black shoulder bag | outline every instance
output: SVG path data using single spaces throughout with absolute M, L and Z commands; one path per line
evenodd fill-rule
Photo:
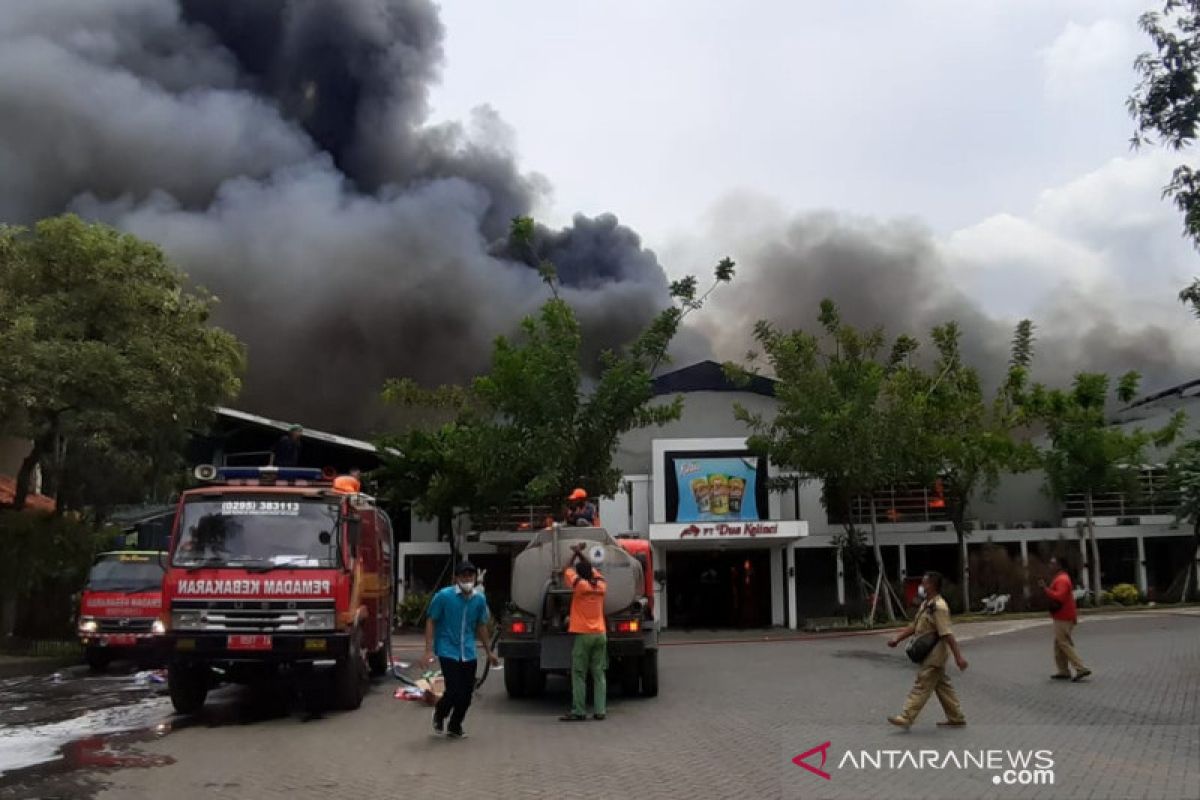
M 906 653 L 912 662 L 919 664 L 926 659 L 938 642 L 940 638 L 936 630 L 917 636 L 913 636 L 906 647 Z M 918 614 L 917 620 L 921 619 L 920 615 L 926 613 L 924 607 Z

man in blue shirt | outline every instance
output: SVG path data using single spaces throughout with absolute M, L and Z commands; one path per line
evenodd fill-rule
M 489 650 L 487 624 L 490 614 L 482 591 L 476 588 L 477 568 L 467 560 L 456 568 L 454 585 L 442 589 L 435 594 L 429 609 L 425 631 L 425 663 L 432 663 L 435 655 L 439 658 L 444 681 L 444 694 L 435 707 L 432 724 L 436 735 L 446 733 L 453 738 L 465 738 L 462 723 L 472 699 L 477 668 L 476 646 L 483 646 L 491 667 L 499 664 L 498 658 Z

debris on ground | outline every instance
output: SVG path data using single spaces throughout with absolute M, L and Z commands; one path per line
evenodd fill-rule
M 137 685 L 141 685 L 162 684 L 166 682 L 166 677 L 165 670 L 145 670 L 134 673 L 131 677 L 132 681 Z

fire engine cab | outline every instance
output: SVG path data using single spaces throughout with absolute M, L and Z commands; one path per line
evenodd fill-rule
M 353 709 L 361 704 L 372 674 L 383 674 L 389 665 L 393 608 L 392 528 L 387 514 L 354 483 L 334 485 L 333 475 L 312 468 L 220 468 L 204 465 L 195 470 L 201 485 L 183 493 L 176 512 L 163 591 L 168 647 L 168 687 L 174 707 L 181 713 L 193 713 L 202 706 L 210 688 L 220 682 L 256 683 L 288 672 L 301 678 L 305 696 L 317 705 Z

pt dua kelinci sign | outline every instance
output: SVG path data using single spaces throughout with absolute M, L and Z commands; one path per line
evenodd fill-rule
M 754 537 L 762 535 L 777 535 L 779 531 L 779 524 L 755 523 L 746 523 L 744 524 L 689 525 L 680 530 L 678 538 L 683 539 L 689 538 L 726 537 Z

